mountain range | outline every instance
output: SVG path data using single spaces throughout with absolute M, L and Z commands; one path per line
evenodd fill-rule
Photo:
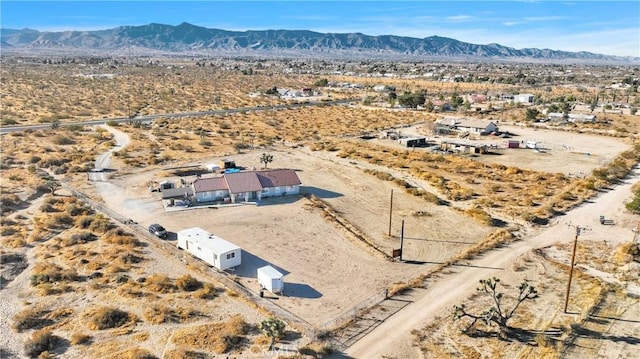
M 601 63 L 640 63 L 640 58 L 606 55 L 587 52 L 572 52 L 556 50 L 531 48 L 517 49 L 496 44 L 478 45 L 438 36 L 417 38 L 388 35 L 371 36 L 360 33 L 322 33 L 304 30 L 286 30 L 230 31 L 200 27 L 185 22 L 176 26 L 152 23 L 140 26 L 122 26 L 106 30 L 84 31 L 44 32 L 31 29 L 0 29 L 0 44 L 3 53 L 70 54 L 81 52 L 105 53 L 121 55 L 170 54 L 260 56 L 289 57 L 352 58 L 401 58 L 415 60 L 457 59 L 462 60 Z

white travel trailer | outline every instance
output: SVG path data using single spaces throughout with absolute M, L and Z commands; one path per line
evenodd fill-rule
M 200 259 L 220 270 L 224 270 L 235 267 L 241 264 L 241 248 L 225 240 L 198 227 L 188 228 L 177 233 L 177 248 L 185 250 Z
M 267 266 L 261 267 L 257 269 L 257 275 L 259 284 L 261 289 L 265 289 L 275 294 L 278 293 L 282 293 L 284 289 L 284 275 L 268 264 Z

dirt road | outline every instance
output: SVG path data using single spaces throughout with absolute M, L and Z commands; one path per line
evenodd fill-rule
M 100 172 L 88 172 L 88 179 L 92 181 L 107 182 L 110 171 L 109 167 L 111 159 L 112 153 L 120 150 L 126 147 L 130 141 L 129 135 L 110 126 L 103 125 L 102 127 L 112 134 L 114 137 L 115 146 L 98 156 L 95 162 L 94 168 Z
M 624 202 L 631 198 L 631 186 L 639 181 L 640 171 L 636 168 L 629 178 L 608 192 L 572 211 L 549 227 L 539 231 L 507 247 L 495 250 L 481 257 L 470 261 L 468 267 L 455 267 L 452 273 L 429 285 L 420 298 L 389 319 L 347 350 L 345 354 L 349 357 L 358 358 L 378 358 L 386 356 L 397 357 L 399 348 L 410 348 L 411 330 L 422 328 L 436 317 L 475 291 L 479 280 L 494 276 L 498 277 L 519 256 L 533 249 L 550 245 L 556 242 L 564 242 L 573 240 L 576 229 L 568 224 L 587 227 L 591 229 L 582 233 L 581 238 L 605 238 L 609 241 L 628 242 L 633 236 L 631 222 L 613 226 L 604 226 L 599 223 L 598 215 L 617 216 L 623 213 Z

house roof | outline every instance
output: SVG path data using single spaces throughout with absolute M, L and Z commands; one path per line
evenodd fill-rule
M 193 227 L 177 232 L 179 238 L 186 237 L 190 240 L 198 244 L 211 250 L 218 255 L 242 249 L 240 247 L 217 236 L 208 232 L 201 228 L 197 227 Z
M 491 124 L 496 125 L 493 122 L 479 119 L 457 119 L 455 122 L 455 126 L 458 127 L 474 128 L 481 129 L 485 129 Z
M 180 198 L 181 197 L 189 196 L 193 195 L 193 191 L 191 187 L 181 187 L 179 188 L 174 188 L 166 189 L 162 191 L 162 199 Z
M 193 188 L 196 193 L 201 192 L 223 190 L 228 190 L 227 184 L 223 177 L 211 177 L 209 178 L 199 178 L 193 181 Z
M 262 190 L 263 188 L 257 175 L 255 171 L 247 171 L 249 172 L 226 173 L 223 176 L 226 182 L 228 188 L 231 193 L 238 193 L 258 191 Z
M 262 273 L 268 277 L 268 278 L 275 279 L 279 279 L 283 278 L 284 275 L 270 265 L 266 265 L 268 266 L 261 267 L 257 269 L 257 273 Z
M 301 182 L 294 170 L 290 169 L 276 169 L 272 170 L 256 171 L 257 176 L 262 188 L 266 188 L 284 186 L 300 185 Z

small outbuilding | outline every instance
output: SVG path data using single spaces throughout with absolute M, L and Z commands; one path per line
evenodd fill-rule
M 261 267 L 257 269 L 257 276 L 260 287 L 261 290 L 265 289 L 275 294 L 283 293 L 284 289 L 284 275 L 270 265 L 266 265 L 268 266 Z
M 226 270 L 237 266 L 241 264 L 241 248 L 225 240 L 198 227 L 188 228 L 177 233 L 177 247 L 186 251 L 216 268 L 220 270 Z
M 220 165 L 214 163 L 210 163 L 210 164 L 205 165 L 205 168 L 210 172 L 217 172 L 221 170 Z
M 520 146 L 520 141 L 514 140 L 509 140 L 505 142 L 506 148 L 519 148 Z

